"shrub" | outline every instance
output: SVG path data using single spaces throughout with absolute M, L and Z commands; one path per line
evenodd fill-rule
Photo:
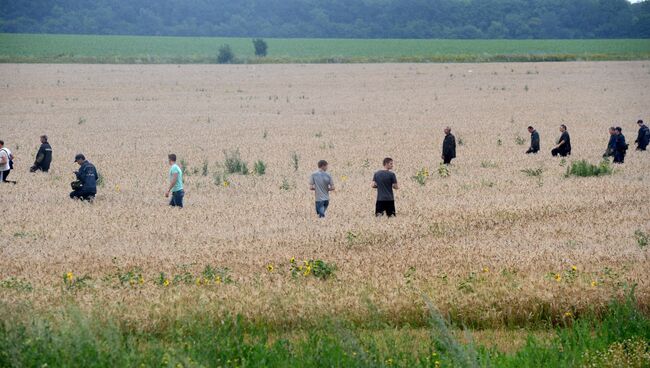
M 543 169 L 541 168 L 533 169 L 527 168 L 529 169 L 524 169 L 520 171 L 522 172 L 528 176 L 534 177 L 538 177 L 542 175 L 543 171 Z
M 294 169 L 294 171 L 297 171 L 299 167 L 299 158 L 300 158 L 297 152 L 293 152 L 291 157 L 292 165 Z
M 227 44 L 220 47 L 218 52 L 217 61 L 220 64 L 228 64 L 233 62 L 235 58 L 235 56 L 230 46 L 230 45 Z
M 497 168 L 498 166 L 495 162 L 489 161 L 482 161 L 481 163 L 481 167 L 484 168 Z
M 207 176 L 209 171 L 208 166 L 208 162 L 207 160 L 203 162 L 202 171 L 202 176 Z
M 266 165 L 264 161 L 260 160 L 259 160 L 254 163 L 254 173 L 257 175 L 264 175 L 266 170 Z
M 291 185 L 287 179 L 285 178 L 284 177 L 281 185 L 279 189 L 287 191 L 291 189 Z
M 247 165 L 241 158 L 240 154 L 239 149 L 229 151 L 224 151 L 225 159 L 224 163 L 226 174 L 242 173 L 246 174 L 248 171 Z
M 415 181 L 422 186 L 424 186 L 429 176 L 429 170 L 426 168 L 422 168 L 417 172 L 415 176 L 413 176 L 413 180 Z
M 448 167 L 444 163 L 440 163 L 438 170 L 439 176 L 444 178 L 449 176 L 450 174 Z
M 571 162 L 571 165 L 567 167 L 566 177 L 573 175 L 575 176 L 582 177 L 599 176 L 612 174 L 613 170 L 609 161 L 605 159 L 600 164 L 596 165 L 592 164 L 585 160 Z
M 648 244 L 649 240 L 649 235 L 644 232 L 640 230 L 636 230 L 635 233 L 635 237 L 638 245 L 641 249 L 645 248 Z
M 259 38 L 258 39 L 254 39 L 252 40 L 254 47 L 255 51 L 255 55 L 259 57 L 265 57 L 267 54 L 268 45 L 267 44 L 263 39 Z
M 524 145 L 525 143 L 525 139 L 519 136 L 516 136 L 515 139 L 515 143 L 518 145 Z

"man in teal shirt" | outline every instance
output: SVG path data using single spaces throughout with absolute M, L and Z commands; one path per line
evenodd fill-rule
M 176 159 L 177 159 L 175 154 L 169 154 L 168 156 L 170 168 L 169 173 L 169 185 L 168 189 L 165 194 L 165 197 L 169 197 L 171 192 L 171 197 L 170 206 L 182 208 L 183 206 L 183 199 L 184 195 L 183 184 L 183 174 L 181 169 L 176 163 Z

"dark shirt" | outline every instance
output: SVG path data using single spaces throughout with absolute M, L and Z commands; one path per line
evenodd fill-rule
M 560 139 L 558 143 L 564 141 L 564 144 L 560 146 L 560 150 L 564 152 L 569 153 L 571 152 L 571 148 L 570 137 L 568 131 L 564 131 L 561 135 Z
M 36 157 L 36 160 L 34 165 L 44 171 L 48 171 L 50 167 L 52 159 L 52 149 L 49 143 L 43 143 L 40 147 Z
M 623 134 L 620 134 L 616 135 L 616 144 L 615 148 L 617 152 L 620 152 L 625 153 L 626 149 L 627 151 L 627 146 L 624 135 Z
M 96 184 L 98 179 L 98 175 L 96 169 L 93 164 L 88 161 L 84 161 L 79 170 L 76 174 L 77 179 L 82 182 L 82 187 L 81 191 L 84 193 L 89 193 L 96 194 Z
M 450 133 L 445 136 L 445 137 L 443 141 L 442 153 L 444 157 L 449 158 L 455 158 L 456 156 L 456 143 L 454 135 Z
M 393 184 L 397 184 L 397 179 L 395 173 L 387 170 L 379 170 L 374 174 L 373 179 L 377 186 L 377 201 L 394 201 Z
M 638 135 L 636 141 L 636 142 L 640 148 L 641 147 L 645 148 L 650 142 L 650 129 L 648 126 L 644 125 L 643 126 L 639 128 Z
M 535 129 L 531 134 L 531 144 L 530 149 L 534 152 L 538 152 L 540 149 L 540 139 L 539 134 Z
M 607 148 L 606 155 L 613 155 L 616 150 L 617 135 L 615 134 L 611 134 L 610 137 Z

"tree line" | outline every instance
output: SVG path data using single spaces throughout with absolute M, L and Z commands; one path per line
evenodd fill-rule
M 625 0 L 30 0 L 30 1 L 0 1 L 0 32 L 19 33 L 195 36 L 305 38 L 374 38 L 545 39 L 612 38 L 650 38 L 650 0 L 632 4 Z

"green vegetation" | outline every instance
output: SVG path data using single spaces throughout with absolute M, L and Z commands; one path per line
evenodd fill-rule
M 571 162 L 571 165 L 567 167 L 566 177 L 571 176 L 586 177 L 595 176 L 610 175 L 613 171 L 612 167 L 608 160 L 604 159 L 597 165 L 592 164 L 585 160 L 582 160 Z
M 158 37 L 134 36 L 39 35 L 17 34 L 0 34 L 0 62 L 99 63 L 217 63 L 217 53 L 221 45 L 228 44 L 237 59 L 233 62 L 252 63 L 346 63 L 369 62 L 474 62 L 608 60 L 625 60 L 650 59 L 650 39 L 628 40 L 407 40 L 386 39 L 380 40 L 331 39 L 267 39 L 268 53 L 267 57 L 256 57 L 249 38 Z
M 216 366 L 229 367 L 282 367 L 299 365 L 303 367 L 565 367 L 572 366 L 647 367 L 650 355 L 650 319 L 637 309 L 632 287 L 624 301 L 612 301 L 603 316 L 587 315 L 577 318 L 567 311 L 563 321 L 548 338 L 540 338 L 531 333 L 524 346 L 513 352 L 500 352 L 496 348 L 482 346 L 474 342 L 469 331 L 464 331 L 465 339 L 458 339 L 461 334 L 457 326 L 452 326 L 427 302 L 430 314 L 428 326 L 423 329 L 387 325 L 380 322 L 370 328 L 358 326 L 353 322 L 332 318 L 303 330 L 282 329 L 232 316 L 217 317 L 203 311 L 167 316 L 159 323 L 145 327 L 108 317 L 99 308 L 92 312 L 83 311 L 74 304 L 52 313 L 38 312 L 25 305 L 0 305 L 0 366 L 7 367 L 68 367 L 73 366 L 96 367 L 131 367 L 142 366 L 185 367 Z M 218 270 L 205 268 L 206 278 L 215 279 L 221 277 Z
M 240 154 L 239 149 L 237 149 L 229 152 L 224 150 L 225 159 L 224 163 L 226 174 L 234 174 L 239 173 L 245 175 L 247 175 L 249 172 L 246 162 L 242 160 Z

